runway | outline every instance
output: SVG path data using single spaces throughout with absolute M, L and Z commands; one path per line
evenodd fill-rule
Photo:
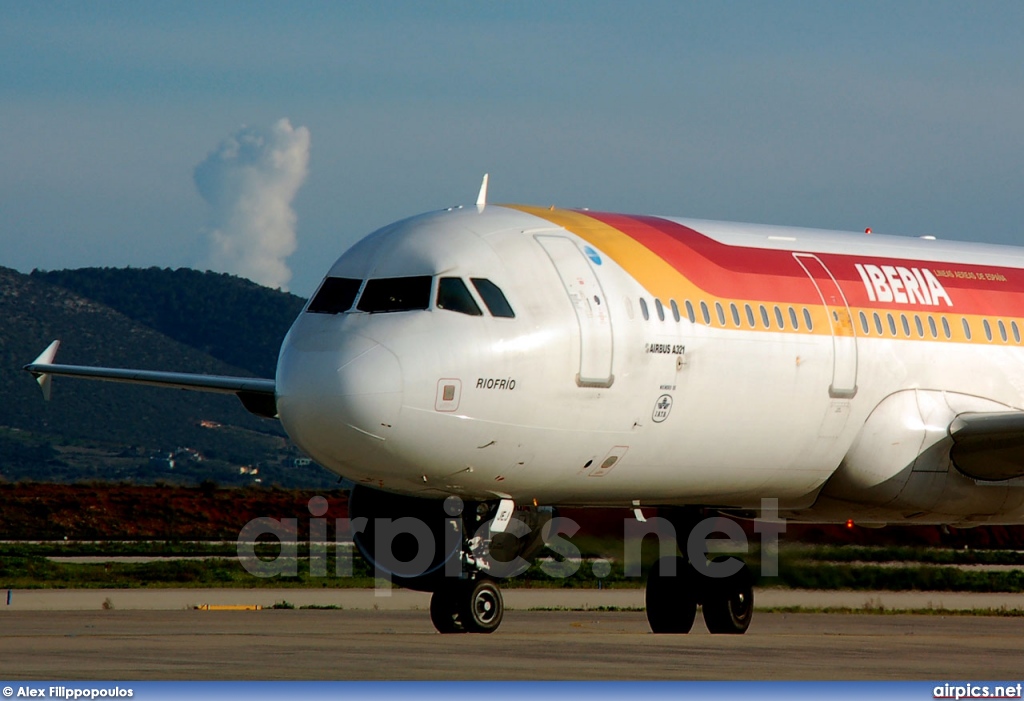
M 439 635 L 433 630 L 425 610 L 384 606 L 377 609 L 225 611 L 169 610 L 1 610 L 0 615 L 0 680 L 299 679 L 399 680 L 660 679 L 905 679 L 952 680 L 974 678 L 1020 680 L 1019 642 L 1024 634 L 1024 618 L 981 616 L 757 613 L 750 631 L 744 636 L 711 636 L 699 620 L 690 636 L 651 635 L 642 611 L 508 611 L 500 630 L 491 635 Z

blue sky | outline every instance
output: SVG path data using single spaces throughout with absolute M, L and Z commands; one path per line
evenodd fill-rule
M 491 200 L 820 227 L 1023 244 L 1024 124 L 1024 2 L 593 2 L 457 3 L 234 3 L 29 3 L 0 1 L 0 263 L 22 270 L 91 266 L 196 266 L 208 258 L 211 212 L 192 179 L 195 168 L 243 125 L 268 129 L 282 118 L 309 130 L 309 171 L 295 198 L 297 251 L 288 258 L 293 292 L 309 295 L 332 260 L 362 235 L 401 217 L 474 200 L 482 173 L 491 172 Z

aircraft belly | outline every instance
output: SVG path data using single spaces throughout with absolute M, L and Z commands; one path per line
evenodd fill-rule
M 671 464 L 644 461 L 645 450 L 627 445 L 636 442 L 636 435 L 552 429 L 535 426 L 515 426 L 418 411 L 403 413 L 403 429 L 413 430 L 421 436 L 417 441 L 422 487 L 475 496 L 504 496 L 561 505 L 609 503 L 628 504 L 638 498 L 647 503 L 717 503 L 735 505 L 756 504 L 762 495 L 791 500 L 807 495 L 821 479 L 817 472 L 792 472 L 785 481 L 767 478 L 763 467 L 731 463 L 721 464 L 706 463 L 697 470 L 683 461 Z M 593 477 L 610 458 L 617 458 L 612 465 Z M 402 454 L 402 462 L 410 462 L 415 456 Z

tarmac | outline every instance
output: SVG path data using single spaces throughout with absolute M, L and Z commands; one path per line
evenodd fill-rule
M 384 587 L 377 589 L 316 588 L 204 588 L 56 589 L 10 590 L 8 605 L 4 605 L 5 590 L 0 590 L 0 616 L 6 611 L 93 611 L 101 609 L 128 610 L 181 610 L 205 606 L 245 606 L 267 608 L 286 602 L 298 608 L 308 606 L 377 611 L 429 610 L 429 593 Z M 921 610 L 1024 610 L 1024 594 L 952 592 L 914 592 L 829 590 L 825 591 L 768 588 L 755 590 L 755 604 L 758 609 L 836 609 L 908 611 Z M 507 610 L 596 609 L 632 609 L 643 611 L 645 591 L 641 588 L 574 589 L 539 588 L 532 589 L 502 588 Z
M 871 609 L 877 613 L 854 614 L 757 612 L 749 632 L 740 636 L 710 636 L 699 619 L 689 636 L 652 635 L 641 610 L 643 590 L 505 590 L 507 609 L 501 628 L 491 635 L 440 635 L 434 631 L 426 611 L 430 596 L 418 592 L 321 589 L 162 589 L 158 590 L 103 590 L 13 591 L 9 607 L 0 598 L 0 681 L 6 680 L 299 679 L 399 680 L 670 679 L 920 679 L 950 681 L 977 679 L 1021 680 L 1020 641 L 1024 635 L 1024 617 L 953 615 L 953 608 L 1021 608 L 1022 595 L 964 595 L 944 593 L 892 593 L 757 591 L 758 606 L 786 606 L 791 597 L 805 605 Z M 194 606 L 271 605 L 285 600 L 296 606 L 338 606 L 328 610 L 196 610 Z M 946 609 L 926 615 L 878 614 L 879 607 L 900 607 Z

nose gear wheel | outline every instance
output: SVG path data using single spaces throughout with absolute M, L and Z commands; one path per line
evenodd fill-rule
M 503 617 L 503 597 L 497 584 L 485 578 L 480 578 L 470 581 L 457 581 L 434 592 L 431 598 L 430 609 L 431 620 L 438 632 L 446 634 L 468 632 L 473 633 L 492 633 L 499 627 Z

